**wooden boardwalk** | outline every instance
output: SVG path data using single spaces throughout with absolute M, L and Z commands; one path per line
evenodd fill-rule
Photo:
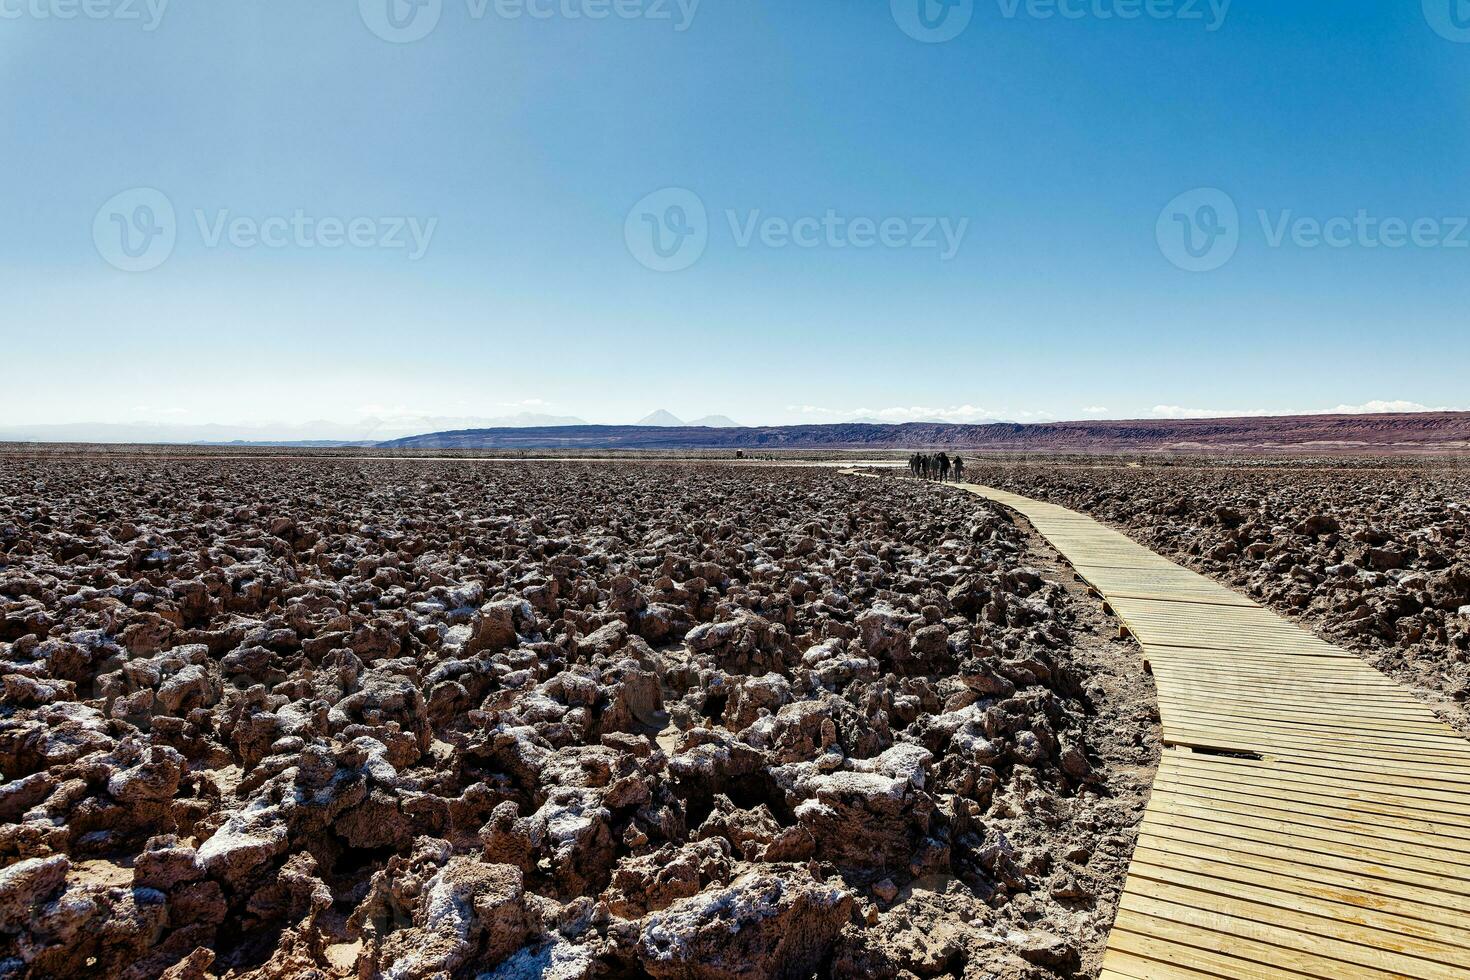
M 1169 561 L 1110 528 L 1064 507 L 977 485 L 961 487 L 1020 512 L 1049 540 L 1111 607 L 1139 643 L 1157 684 L 1165 747 L 1105 958 L 1102 977 L 1123 980 L 1163 978 L 1470 978 L 1470 745 L 1402 687 L 1356 658 L 1217 583 Z

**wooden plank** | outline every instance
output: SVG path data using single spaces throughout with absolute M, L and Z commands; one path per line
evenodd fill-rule
M 1356 777 L 1349 773 L 1326 774 L 1306 767 L 1282 766 L 1256 762 L 1249 765 L 1234 765 L 1251 761 L 1177 752 L 1170 754 L 1172 764 L 1204 770 L 1212 774 L 1233 772 L 1241 778 L 1257 780 L 1267 785 L 1278 785 L 1287 789 L 1300 789 L 1305 793 L 1339 793 L 1345 796 L 1359 795 L 1363 798 L 1393 801 L 1442 814 L 1442 819 L 1457 818 L 1462 821 L 1468 819 L 1465 800 L 1460 795 L 1418 786 L 1392 786 L 1364 775 Z
M 1114 947 L 1123 955 L 1117 961 L 1122 969 L 1146 970 L 1151 963 L 1202 971 L 1194 975 L 1246 980 L 1271 980 L 1308 977 L 1318 980 L 1336 980 L 1347 975 L 1348 969 L 1355 969 L 1353 976 L 1373 980 L 1402 979 L 1402 974 L 1352 967 L 1340 960 L 1298 951 L 1292 952 L 1292 969 L 1274 962 L 1282 956 L 1278 948 L 1241 938 L 1149 919 L 1127 913 L 1121 915 L 1105 963 L 1110 961 Z M 1148 934 L 1155 929 L 1170 932 L 1171 939 L 1160 939 Z
M 1384 692 L 1413 702 L 1412 697 L 1400 686 L 1382 683 L 1381 677 L 1359 662 L 1343 658 L 1329 650 L 1304 646 L 1291 647 L 1280 643 L 1254 641 L 1248 638 L 1217 638 L 1198 635 L 1171 637 L 1129 628 L 1129 632 L 1147 651 L 1147 660 L 1164 662 L 1183 667 L 1207 667 L 1218 664 L 1228 667 L 1255 664 L 1285 671 L 1338 666 L 1345 674 L 1358 673 L 1364 683 L 1376 682 Z
M 1154 644 L 1148 651 L 1147 660 L 1183 668 L 1226 669 L 1241 667 L 1276 670 L 1288 676 L 1308 671 L 1333 672 L 1346 676 L 1356 674 L 1362 682 L 1377 682 L 1378 686 L 1397 694 L 1404 693 L 1402 688 L 1381 682 L 1387 680 L 1359 661 L 1328 651 L 1296 651 L 1280 649 L 1248 649 L 1239 645 L 1209 645 L 1199 642 L 1192 646 L 1170 646 L 1166 644 Z
M 1289 672 L 1281 670 L 1254 668 L 1248 664 L 1228 665 L 1177 665 L 1151 656 L 1149 660 L 1156 683 L 1164 683 L 1166 694 L 1223 695 L 1248 692 L 1269 697 L 1286 694 L 1302 696 L 1308 703 L 1319 697 L 1332 696 L 1348 699 L 1362 699 L 1411 711 L 1419 705 L 1375 684 L 1362 682 L 1348 673 L 1337 675 L 1306 670 Z
M 1165 709 L 1162 716 L 1166 743 L 1198 748 L 1249 752 L 1317 767 L 1410 778 L 1413 784 L 1425 783 L 1452 792 L 1470 792 L 1470 778 L 1461 756 L 1428 749 L 1420 750 L 1373 740 L 1350 743 L 1325 737 L 1296 736 L 1263 730 L 1253 734 L 1244 723 L 1230 727 L 1215 727 L 1199 721 L 1175 720 L 1176 714 Z
M 1321 808 L 1303 804 L 1300 800 L 1272 802 L 1223 792 L 1216 788 L 1202 788 L 1162 779 L 1156 783 L 1156 791 L 1170 798 L 1186 798 L 1223 813 L 1239 813 L 1337 832 L 1368 842 L 1375 840 L 1417 842 L 1430 849 L 1447 852 L 1459 863 L 1470 861 L 1470 841 L 1443 836 L 1422 828 L 1418 828 L 1377 815 L 1359 814 L 1345 817 L 1329 815 Z
M 1127 599 L 1139 599 L 1181 604 L 1197 604 L 1231 606 L 1241 608 L 1260 608 L 1256 603 L 1242 596 L 1224 591 L 1219 592 L 1176 590 L 1171 593 L 1163 593 L 1155 591 L 1131 590 L 1126 586 L 1108 589 L 1110 600 Z
M 1149 978 L 1139 977 L 1133 974 L 1120 972 L 1118 969 L 1110 968 L 1106 966 L 1098 973 L 1099 980 L 1149 980 Z
M 1417 921 L 1429 929 L 1430 936 L 1442 933 L 1445 941 L 1464 947 L 1470 942 L 1470 932 L 1462 925 L 1445 924 L 1445 908 L 1424 902 L 1371 894 L 1363 886 L 1345 887 L 1328 882 L 1262 870 L 1234 862 L 1198 856 L 1188 856 L 1171 851 L 1145 847 L 1133 857 L 1136 865 L 1158 870 L 1187 872 L 1269 889 L 1290 897 L 1311 897 L 1323 902 L 1344 904 L 1351 907 L 1350 914 L 1369 909 Z
M 1222 909 L 1200 908 L 1183 902 L 1129 891 L 1122 896 L 1120 908 L 1187 928 L 1174 931 L 1162 923 L 1154 926 L 1154 934 L 1169 939 L 1169 934 L 1198 930 L 1220 933 L 1226 938 L 1225 948 L 1230 949 L 1229 939 L 1242 939 L 1278 947 L 1280 962 L 1292 969 L 1302 962 L 1298 953 L 1338 960 L 1353 965 L 1338 976 L 1364 976 L 1363 969 L 1428 980 L 1464 980 L 1464 970 L 1407 952 L 1407 948 L 1418 950 L 1422 944 L 1390 942 L 1385 934 L 1364 937 L 1358 929 L 1345 925 L 1334 929 L 1332 920 L 1315 917 L 1286 917 L 1276 921 L 1254 917 L 1267 911 L 1244 903 L 1225 903 Z
M 1247 961 L 1221 955 L 1193 947 L 1143 936 L 1130 935 L 1120 931 L 1121 941 L 1110 946 L 1104 961 L 1106 967 L 1126 972 L 1121 974 L 1143 980 L 1216 980 L 1239 977 L 1243 980 L 1273 980 L 1280 977 L 1306 977 L 1306 974 L 1269 971 Z
M 1252 782 L 1236 782 L 1220 778 L 1206 778 L 1184 771 L 1162 767 L 1156 778 L 1156 785 L 1172 790 L 1192 788 L 1212 799 L 1249 800 L 1256 806 L 1268 809 L 1296 808 L 1382 827 L 1391 827 L 1464 842 L 1470 847 L 1470 827 L 1431 811 L 1372 800 L 1363 801 L 1360 794 L 1337 794 L 1300 788 L 1288 790 Z
M 1152 854 L 1165 855 L 1174 867 L 1191 867 L 1192 862 L 1205 862 L 1235 869 L 1242 874 L 1259 874 L 1273 880 L 1293 879 L 1302 893 L 1312 893 L 1319 889 L 1336 889 L 1357 895 L 1359 904 L 1390 904 L 1404 914 L 1410 914 L 1411 909 L 1424 909 L 1418 917 L 1441 921 L 1448 914 L 1457 921 L 1464 921 L 1470 908 L 1470 895 L 1461 895 L 1336 867 L 1328 867 L 1324 862 L 1310 863 L 1317 855 L 1286 851 L 1275 854 L 1262 854 L 1214 845 L 1197 836 L 1183 840 L 1151 834 L 1137 846 L 1145 859 Z
M 1234 710 L 1212 706 L 1190 708 L 1189 716 L 1203 723 L 1233 727 L 1240 724 L 1258 725 L 1269 731 L 1327 737 L 1350 738 L 1355 744 L 1376 743 L 1447 750 L 1452 754 L 1470 758 L 1470 749 L 1461 740 L 1428 727 L 1403 729 L 1371 727 L 1366 729 L 1362 724 L 1343 719 L 1342 715 L 1320 715 L 1284 708 L 1273 714 L 1262 710 Z
M 1421 706 L 1409 699 L 1395 697 L 1388 691 L 1358 684 L 1347 678 L 1341 680 L 1300 678 L 1292 679 L 1269 675 L 1254 675 L 1248 671 L 1208 670 L 1190 670 L 1162 665 L 1156 660 L 1151 662 L 1156 683 L 1166 695 L 1175 690 L 1188 694 L 1202 695 L 1209 693 L 1223 694 L 1248 691 L 1269 697 L 1286 696 L 1304 697 L 1309 701 L 1317 699 L 1362 699 L 1408 710 Z
M 1315 652 L 1325 656 L 1335 656 L 1329 647 L 1325 647 L 1304 638 L 1279 638 L 1181 632 L 1177 636 L 1163 635 L 1163 631 L 1157 631 L 1146 641 L 1165 649 L 1159 651 L 1160 656 L 1181 650 L 1215 650 L 1230 649 L 1245 653 L 1275 653 L 1305 656 Z M 1130 627 L 1129 631 L 1136 635 L 1142 631 Z
M 1147 659 L 1157 680 L 1164 675 L 1184 693 L 1218 693 L 1234 688 L 1266 695 L 1279 691 L 1311 692 L 1315 693 L 1336 691 L 1349 696 L 1372 698 L 1382 703 L 1410 710 L 1423 709 L 1422 705 L 1405 692 L 1388 687 L 1377 681 L 1359 676 L 1351 669 L 1324 672 L 1316 671 L 1309 665 L 1254 664 L 1246 659 L 1234 661 L 1169 658 L 1166 654 L 1151 652 Z
M 1340 892 L 1327 896 L 1312 895 L 1302 889 L 1283 891 L 1278 885 L 1294 888 L 1290 878 L 1260 882 L 1241 880 L 1249 876 L 1234 874 L 1219 875 L 1216 868 L 1186 869 L 1167 861 L 1158 864 L 1145 860 L 1132 865 L 1129 874 L 1151 883 L 1139 892 L 1180 901 L 1201 902 L 1205 908 L 1228 904 L 1250 912 L 1259 921 L 1304 923 L 1298 916 L 1316 916 L 1341 925 L 1345 932 L 1352 927 L 1396 934 L 1403 940 L 1385 939 L 1358 930 L 1352 934 L 1365 938 L 1367 946 L 1408 940 L 1417 943 L 1417 954 L 1450 965 L 1470 967 L 1470 932 L 1452 925 L 1361 905 L 1352 892 Z M 1308 922 L 1303 928 L 1320 929 Z M 1188 893 L 1202 893 L 1202 898 Z
M 1319 714 L 1339 717 L 1370 729 L 1378 723 L 1394 724 L 1401 728 L 1440 732 L 1448 728 L 1423 711 L 1405 707 L 1380 705 L 1373 698 L 1338 695 L 1269 695 L 1240 689 L 1209 692 L 1176 690 L 1167 687 L 1160 699 L 1186 708 L 1192 705 L 1217 706 L 1233 711 L 1242 710 L 1289 712 L 1305 716 Z
M 1296 869 L 1289 875 L 1313 881 L 1349 880 L 1367 882 L 1366 894 L 1424 900 L 1442 906 L 1449 913 L 1462 918 L 1470 914 L 1470 891 L 1462 879 L 1422 873 L 1300 846 L 1290 841 L 1282 841 L 1277 847 L 1260 847 L 1256 841 L 1245 840 L 1230 832 L 1220 833 L 1206 828 L 1160 824 L 1152 825 L 1140 834 L 1138 846 L 1193 855 L 1227 855 L 1231 861 L 1277 873 L 1289 873 L 1285 869 Z
M 1217 784 L 1272 788 L 1288 793 L 1306 795 L 1328 795 L 1346 800 L 1389 804 L 1424 812 L 1427 819 L 1464 826 L 1470 821 L 1462 795 L 1418 786 L 1397 787 L 1363 774 L 1341 773 L 1324 774 L 1307 768 L 1268 759 L 1254 760 L 1200 753 L 1184 748 L 1174 748 L 1162 754 L 1159 774 L 1171 773 Z
M 1385 787 L 1434 790 L 1447 798 L 1458 796 L 1469 805 L 1470 786 L 1456 780 L 1438 779 L 1434 765 L 1424 765 L 1417 770 L 1412 767 L 1397 768 L 1355 760 L 1343 761 L 1323 756 L 1287 755 L 1282 752 L 1271 752 L 1278 771 L 1296 771 L 1321 776 L 1325 779 L 1366 779 Z
M 1202 692 L 1166 691 L 1171 700 L 1186 704 L 1196 703 L 1237 705 L 1263 709 L 1296 710 L 1302 713 L 1321 712 L 1331 714 L 1350 712 L 1355 719 L 1389 721 L 1415 725 L 1438 731 L 1453 731 L 1431 714 L 1426 714 L 1425 706 L 1421 704 L 1410 707 L 1378 704 L 1374 698 L 1282 698 L 1253 693 L 1247 690 L 1206 694 Z
M 1464 784 L 1470 793 L 1470 766 L 1463 755 L 1448 753 L 1430 748 L 1421 749 L 1364 739 L 1356 742 L 1325 736 L 1282 734 L 1261 728 L 1253 731 L 1243 726 L 1218 727 L 1196 719 L 1175 722 L 1165 719 L 1166 738 L 1213 744 L 1215 739 L 1247 746 L 1264 754 L 1279 756 L 1302 756 L 1317 760 L 1339 760 L 1365 771 L 1407 775 L 1417 780 L 1434 778 L 1441 784 Z M 1435 777 L 1420 774 L 1424 766 L 1432 767 Z
M 1202 829 L 1234 838 L 1244 844 L 1268 847 L 1286 845 L 1354 859 L 1386 869 L 1391 868 L 1437 878 L 1459 878 L 1467 882 L 1462 887 L 1470 892 L 1470 877 L 1461 863 L 1444 861 L 1438 855 L 1426 857 L 1423 849 L 1404 845 L 1390 846 L 1378 841 L 1371 842 L 1263 817 L 1244 817 L 1217 813 L 1206 807 L 1189 806 L 1162 800 L 1151 800 L 1142 825 L 1145 829 L 1160 826 Z
M 1277 701 L 1256 701 L 1225 697 L 1213 698 L 1192 697 L 1173 692 L 1170 702 L 1184 710 L 1206 714 L 1228 714 L 1236 717 L 1259 718 L 1287 718 L 1297 724 L 1325 724 L 1391 734 L 1419 734 L 1450 741 L 1458 741 L 1459 737 L 1441 723 L 1412 716 L 1372 715 L 1365 709 L 1355 709 L 1347 704 L 1310 705 Z

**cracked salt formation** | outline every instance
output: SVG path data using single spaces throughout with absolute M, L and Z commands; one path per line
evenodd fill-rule
M 935 487 L 838 475 L 829 469 L 319 460 L 20 458 L 0 468 L 0 821 L 0 973 L 35 976 L 460 977 L 1052 976 L 1095 970 L 1158 749 L 1146 682 L 1133 654 L 1050 551 L 998 509 Z

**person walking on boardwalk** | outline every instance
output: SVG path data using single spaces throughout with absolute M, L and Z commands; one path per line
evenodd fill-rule
M 963 458 L 957 455 L 952 458 L 952 464 L 955 483 L 963 482 L 964 468 Z

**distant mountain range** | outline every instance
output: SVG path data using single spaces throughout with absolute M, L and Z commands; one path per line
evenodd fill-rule
M 336 445 L 373 444 L 432 431 L 467 429 L 490 429 L 587 425 L 578 417 L 523 413 L 499 417 L 466 417 L 407 415 L 372 417 L 351 424 L 319 420 L 304 423 L 186 424 L 141 422 L 127 423 L 83 423 L 15 426 L 0 425 L 0 441 L 169 444 L 193 444 Z
M 725 415 L 710 415 L 686 422 L 664 409 L 659 409 L 634 424 L 638 426 L 671 427 L 684 427 L 735 428 L 739 427 L 737 423 Z
M 359 446 L 412 449 L 629 449 L 648 450 L 745 449 L 886 450 L 920 448 L 1094 452 L 1159 450 L 1312 451 L 1470 451 L 1470 412 L 1325 415 L 1238 418 L 971 424 L 850 422 L 838 424 L 742 427 L 723 416 L 709 416 L 687 423 L 661 409 L 635 425 L 591 425 L 579 419 L 526 413 L 489 419 L 424 416 L 384 417 L 347 425 L 325 422 L 285 425 L 84 424 L 0 427 L 0 442 L 114 443 L 278 446 L 282 447 Z
M 634 424 L 640 426 L 675 427 L 680 427 L 686 425 L 683 421 L 666 410 L 658 409 L 640 420 Z
M 117 444 L 235 444 L 292 446 L 338 446 L 371 445 L 429 433 L 449 431 L 573 427 L 584 427 L 590 424 L 578 417 L 525 412 L 495 417 L 400 414 L 366 418 L 352 424 L 318 420 L 302 423 L 189 424 L 156 422 L 0 425 L 0 442 L 108 443 Z M 723 415 L 711 415 L 687 423 L 661 409 L 636 424 L 646 426 L 729 428 L 738 424 Z
M 547 428 L 481 429 L 432 433 L 386 442 L 385 448 L 426 449 L 624 449 L 652 450 L 739 449 L 771 450 L 778 449 L 885 450 L 919 448 L 1101 452 L 1126 450 L 1345 451 L 1470 450 L 1470 411 L 1401 414 L 1284 416 L 1228 419 L 1194 419 L 970 424 L 912 423 L 893 425 L 863 423 L 725 428 L 698 428 L 691 425 L 577 426 Z

